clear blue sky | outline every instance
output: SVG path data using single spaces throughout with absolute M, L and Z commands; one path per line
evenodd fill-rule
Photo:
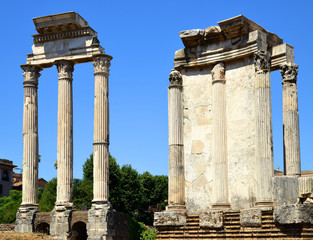
M 273 32 L 295 47 L 295 61 L 299 66 L 298 83 L 302 169 L 313 169 L 312 158 L 313 149 L 312 141 L 313 131 L 312 127 L 313 109 L 312 79 L 313 1 L 207 1 L 164 0 L 154 1 L 65 1 L 22 1 L 12 0 L 2 2 L 0 20 L 2 24 L 1 43 L 2 49 L 0 91 L 0 158 L 12 159 L 17 166 L 22 167 L 23 144 L 22 140 L 23 92 L 23 80 L 22 71 L 19 66 L 26 63 L 26 54 L 31 53 L 32 39 L 30 35 L 37 34 L 31 18 L 70 11 L 75 11 L 88 21 L 90 26 L 97 31 L 102 45 L 108 54 L 113 56 L 110 75 L 110 136 L 111 140 L 110 151 L 120 164 L 130 164 L 140 172 L 148 171 L 154 174 L 168 174 L 167 99 L 168 75 L 173 67 L 174 51 L 184 47 L 177 33 L 183 30 L 209 27 L 222 20 L 242 14 L 259 24 L 269 31 Z M 82 178 L 82 165 L 88 156 L 92 153 L 94 80 L 92 63 L 75 65 L 73 86 L 74 106 L 74 178 Z M 39 82 L 39 145 L 41 157 L 39 176 L 49 180 L 57 174 L 53 164 L 56 159 L 57 133 L 57 74 L 56 67 L 43 70 Z M 272 97 L 275 167 L 283 168 L 282 145 L 282 96 L 281 77 L 279 72 L 273 72 L 272 77 Z

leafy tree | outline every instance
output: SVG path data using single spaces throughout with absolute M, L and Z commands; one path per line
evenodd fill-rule
M 48 212 L 52 211 L 53 208 L 56 201 L 56 194 L 57 184 L 57 180 L 58 179 L 54 178 L 48 182 L 43 192 L 40 200 L 39 201 L 39 207 L 40 211 L 44 212 Z
M 14 223 L 14 222 L 16 218 L 16 213 L 22 201 L 22 192 L 15 190 L 11 190 L 9 196 L 0 198 L 0 223 Z

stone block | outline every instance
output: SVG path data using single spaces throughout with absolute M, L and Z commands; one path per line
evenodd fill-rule
M 207 228 L 222 228 L 224 224 L 223 222 L 224 220 L 224 215 L 223 211 L 217 210 L 211 210 L 206 212 L 200 213 L 199 218 L 199 223 L 200 227 Z
M 298 179 L 299 187 L 299 197 L 306 197 L 313 198 L 313 177 L 301 177 Z
M 197 141 L 193 141 L 192 144 L 192 153 L 194 154 L 198 154 L 202 153 L 204 147 L 204 143 L 201 141 L 195 140 Z
M 294 204 L 297 202 L 298 196 L 298 177 L 286 176 L 278 176 L 272 178 L 273 188 L 273 196 L 274 206 L 279 206 L 283 205 Z
M 66 240 L 70 238 L 72 234 L 70 226 L 72 215 L 72 213 L 73 209 L 71 208 L 62 207 L 58 206 L 54 206 L 56 207 L 51 211 L 50 233 L 50 235 L 55 239 L 62 240 Z
M 240 211 L 240 222 L 241 226 L 246 227 L 260 227 L 262 224 L 262 213 L 261 209 L 244 209 Z
M 305 204 L 293 204 L 291 205 L 280 206 L 275 208 L 274 209 L 274 221 L 280 224 L 297 224 L 308 223 L 313 224 L 313 205 Z
M 166 211 L 164 212 L 155 212 L 154 215 L 154 226 L 185 226 L 186 224 L 186 213 L 184 212 L 172 212 Z
M 87 226 L 88 240 L 111 240 L 115 234 L 115 228 L 114 230 L 115 220 L 116 211 L 108 204 L 93 204 L 91 208 L 88 213 L 88 221 Z
M 38 208 L 34 208 L 20 207 L 17 213 L 16 214 L 16 221 L 15 230 L 16 232 L 25 233 L 33 233 L 34 231 L 34 222 L 36 217 L 36 213 L 38 210 Z

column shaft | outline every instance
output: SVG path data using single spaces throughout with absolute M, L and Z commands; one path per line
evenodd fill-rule
M 284 170 L 286 175 L 291 176 L 301 176 L 300 148 L 299 129 L 299 119 L 298 106 L 297 87 L 296 83 L 297 79 L 298 67 L 296 64 L 286 64 L 281 67 L 281 72 L 283 79 L 283 116 L 284 150 Z
M 58 165 L 57 180 L 57 205 L 62 205 L 66 204 L 71 203 L 72 199 L 73 166 L 73 113 L 72 90 L 72 81 L 73 63 L 69 61 L 59 61 L 56 63 L 59 74 L 58 75 L 59 79 L 58 83 L 58 123 L 57 146 L 57 161 Z
M 40 68 L 35 66 L 27 65 L 22 65 L 22 69 L 24 70 L 24 103 L 23 126 L 23 144 L 24 142 L 23 151 L 23 186 L 22 205 L 35 205 L 37 202 L 37 193 L 38 171 L 38 107 L 37 88 Z
M 255 97 L 256 129 L 256 149 L 257 183 L 257 190 L 256 205 L 261 206 L 265 206 L 272 205 L 272 178 L 274 170 L 273 161 L 273 153 L 272 130 L 272 122 L 271 99 L 270 67 L 270 57 L 269 53 L 260 51 L 254 55 L 256 73 L 255 71 Z
M 212 70 L 212 80 L 213 88 L 212 92 L 213 96 L 213 147 L 214 145 L 213 156 L 214 165 L 213 178 L 214 183 L 213 186 L 213 193 L 212 197 L 213 201 L 212 208 L 229 208 L 230 206 L 228 202 L 228 173 L 227 150 L 227 133 L 226 110 L 225 85 L 225 71 L 223 63 L 218 63 Z
M 169 190 L 168 195 L 169 200 L 169 204 L 168 209 L 177 210 L 185 210 L 185 194 L 184 161 L 183 131 L 183 117 L 182 94 L 182 78 L 180 73 L 176 70 L 172 70 L 170 77 L 170 84 L 168 92 L 168 105 L 169 127 Z
M 108 202 L 108 196 L 109 188 L 108 190 L 109 174 L 109 113 L 108 82 L 110 62 L 111 58 L 107 56 L 95 56 L 93 63 L 94 67 L 95 83 L 94 115 L 94 143 L 93 147 L 94 177 L 93 192 L 94 196 L 93 201 L 95 203 L 104 203 Z

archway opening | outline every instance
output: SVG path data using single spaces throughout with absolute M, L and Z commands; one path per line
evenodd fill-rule
M 83 222 L 79 221 L 79 222 L 74 223 L 72 227 L 72 238 L 70 239 L 77 240 L 87 240 L 87 233 L 86 224 Z
M 37 233 L 42 233 L 47 234 L 49 235 L 50 233 L 49 228 L 50 230 L 50 225 L 48 223 L 44 222 L 40 223 L 36 226 L 35 231 Z

